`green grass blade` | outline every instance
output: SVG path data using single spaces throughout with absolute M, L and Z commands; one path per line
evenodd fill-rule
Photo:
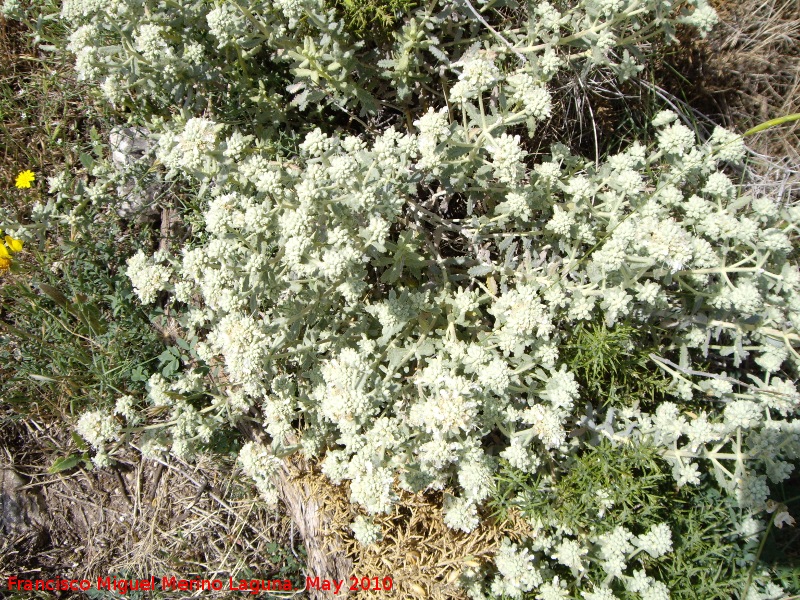
M 800 112 L 769 120 L 754 127 L 745 132 L 743 136 L 749 136 L 780 125 L 800 120 Z

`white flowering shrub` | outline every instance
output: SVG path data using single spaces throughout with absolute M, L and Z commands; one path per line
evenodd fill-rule
M 443 520 L 466 534 L 479 527 L 501 469 L 512 469 L 533 480 L 564 471 L 602 441 L 652 451 L 670 468 L 677 488 L 707 483 L 726 492 L 738 514 L 754 516 L 767 507 L 772 489 L 790 476 L 799 453 L 797 372 L 800 317 L 800 273 L 795 263 L 800 207 L 746 194 L 733 173 L 746 156 L 742 138 L 719 127 L 704 141 L 670 110 L 654 116 L 650 146 L 635 141 L 603 159 L 587 160 L 554 143 L 547 154 L 532 153 L 535 130 L 552 116 L 556 97 L 547 84 L 562 69 L 608 69 L 624 81 L 642 69 L 642 43 L 685 22 L 705 35 L 716 16 L 705 2 L 592 1 L 557 7 L 546 2 L 520 6 L 525 19 L 499 31 L 463 5 L 433 2 L 410 13 L 389 50 L 357 41 L 328 7 L 315 0 L 182 5 L 68 0 L 61 13 L 75 28 L 71 46 L 83 77 L 100 79 L 110 100 L 124 88 L 156 103 L 182 105 L 182 116 L 151 119 L 156 158 L 171 180 L 193 183 L 202 215 L 191 239 L 180 248 L 131 256 L 126 269 L 136 295 L 146 305 L 168 296 L 185 332 L 184 347 L 169 379 L 156 372 L 149 380 L 148 404 L 168 415 L 161 432 L 149 429 L 142 451 L 192 457 L 218 432 L 246 418 L 261 421 L 270 444 L 245 444 L 239 462 L 270 504 L 278 499 L 270 478 L 280 466 L 277 457 L 298 451 L 321 462 L 322 472 L 365 511 L 351 526 L 362 545 L 378 544 L 382 531 L 371 519 L 394 510 L 402 491 L 444 491 Z M 591 493 L 592 518 L 611 520 L 592 529 L 554 520 L 536 523 L 542 534 L 528 543 L 503 542 L 491 571 L 464 578 L 472 596 L 563 598 L 669 597 L 668 585 L 656 577 L 673 550 L 673 533 L 667 522 L 635 522 L 609 483 Z M 607 410 L 600 424 L 563 352 L 576 328 L 586 323 L 664 331 L 649 368 L 665 373 L 670 401 Z M 300 112 L 315 103 L 368 114 L 399 105 L 405 118 L 332 133 L 327 125 L 298 127 L 297 149 L 278 151 L 257 124 L 244 126 L 227 111 L 231 104 L 278 120 L 290 101 Z M 93 446 L 114 436 L 93 416 L 79 428 Z M 119 399 L 117 411 L 132 427 L 140 418 L 130 399 Z M 258 80 L 251 74 L 286 63 L 285 78 Z M 207 100 L 217 109 L 197 114 Z
M 371 514 L 387 513 L 398 499 L 394 483 L 409 491 L 457 489 L 443 508 L 447 525 L 468 532 L 479 525 L 478 507 L 491 495 L 498 457 L 524 472 L 536 473 L 546 461 L 562 461 L 575 450 L 570 433 L 586 416 L 574 375 L 560 363 L 560 351 L 575 324 L 598 317 L 610 328 L 622 320 L 642 326 L 672 324 L 676 361 L 655 355 L 652 366 L 670 373 L 675 402 L 708 401 L 709 410 L 689 418 L 673 402 L 659 405 L 652 414 L 635 408 L 607 427 L 607 434 L 646 441 L 662 448 L 678 486 L 697 484 L 708 473 L 737 499 L 740 510 L 762 511 L 774 485 L 788 478 L 798 458 L 800 436 L 792 418 L 800 397 L 783 369 L 795 370 L 798 272 L 788 259 L 797 208 L 769 206 L 738 194 L 719 158 L 742 159 L 741 140 L 718 130 L 707 144 L 699 144 L 678 124 L 661 125 L 656 147 L 634 144 L 595 167 L 558 147 L 531 168 L 522 159 L 521 137 L 498 133 L 523 115 L 492 116 L 465 100 L 462 106 L 466 126 L 430 111 L 417 121 L 417 135 L 389 129 L 371 141 L 309 133 L 297 158 L 271 162 L 256 150 L 239 164 L 219 163 L 213 168 L 203 243 L 172 256 L 128 263 L 134 285 L 145 273 L 171 271 L 169 282 L 160 275 L 147 280 L 188 306 L 183 322 L 196 342 L 197 354 L 226 385 L 214 391 L 208 419 L 226 423 L 259 408 L 276 453 L 300 447 L 307 456 L 323 458 L 323 472 L 335 482 L 349 481 L 351 499 Z M 656 558 L 669 552 L 668 532 L 657 528 L 638 537 L 618 527 L 614 544 L 595 538 L 607 576 L 656 597 L 664 597 L 663 584 L 626 570 L 628 555 L 638 549 Z M 514 596 L 540 585 L 543 580 L 518 579 L 501 558 L 492 592 Z M 582 550 L 562 540 L 552 559 L 580 574 Z M 460 195 L 465 217 L 450 220 L 428 199 Z M 489 453 L 481 439 L 495 430 L 505 441 Z M 752 352 L 748 382 L 733 376 Z M 435 160 L 425 161 L 427 136 L 434 138 Z M 711 361 L 711 372 L 695 368 Z M 591 594 L 610 594 L 602 585 Z
M 384 102 L 407 102 L 413 92 L 438 85 L 441 69 L 458 68 L 459 82 L 452 91 L 454 100 L 474 98 L 478 90 L 487 91 L 504 69 L 490 60 L 475 60 L 473 43 L 483 41 L 502 56 L 517 58 L 529 65 L 528 73 L 516 77 L 514 101 L 524 104 L 529 115 L 541 119 L 549 110 L 548 99 L 540 87 L 567 65 L 608 66 L 624 81 L 642 70 L 635 57 L 642 55 L 637 45 L 659 34 L 672 38 L 676 24 L 687 23 L 704 35 L 716 21 L 716 12 L 703 0 L 681 3 L 650 0 L 594 1 L 555 6 L 548 2 L 528 6 L 531 18 L 501 32 L 486 30 L 466 5 L 446 2 L 426 3 L 413 11 L 390 39 L 367 45 L 348 29 L 344 19 L 325 0 L 237 1 L 196 0 L 178 5 L 151 0 L 130 3 L 124 0 L 66 0 L 59 13 L 73 31 L 69 46 L 81 77 L 98 83 L 109 102 L 118 103 L 147 100 L 153 106 L 174 105 L 200 111 L 210 100 L 220 112 L 243 111 L 257 122 L 270 125 L 284 121 L 288 103 L 303 108 L 321 102 L 375 113 Z M 459 39 L 454 56 L 443 45 L 447 39 Z

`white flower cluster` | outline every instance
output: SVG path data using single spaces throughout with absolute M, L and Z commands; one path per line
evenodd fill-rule
M 173 403 L 170 419 L 174 424 L 170 429 L 172 444 L 170 450 L 173 455 L 183 459 L 190 459 L 195 455 L 197 442 L 208 444 L 212 431 L 202 420 L 196 409 L 183 399 Z
M 603 560 L 602 565 L 607 574 L 612 577 L 621 577 L 627 566 L 627 555 L 633 551 L 635 547 L 630 543 L 634 536 L 629 530 L 622 526 L 617 526 L 612 530 L 600 536 L 597 541 L 601 548 L 600 553 L 601 559 Z
M 543 582 L 540 571 L 534 566 L 534 557 L 527 548 L 520 548 L 505 537 L 494 559 L 495 566 L 499 572 L 491 584 L 491 592 L 497 596 L 505 595 L 514 598 L 522 598 L 524 593 L 532 590 Z
M 366 357 L 351 349 L 346 349 L 336 358 L 329 361 L 321 367 L 321 373 L 325 383 L 325 387 L 319 386 L 317 395 L 322 414 L 331 421 L 337 424 L 341 431 L 351 431 L 372 414 L 373 400 L 369 391 L 364 389 L 363 384 L 365 379 L 364 374 L 370 368 Z
M 61 16 L 68 20 L 77 20 L 81 18 L 92 17 L 98 14 L 114 14 L 118 5 L 117 0 L 66 0 L 62 5 Z
M 692 12 L 687 16 L 682 19 L 682 22 L 697 28 L 700 33 L 701 37 L 705 37 L 719 21 L 716 11 L 704 0 L 699 0 L 694 2 L 695 6 Z
M 508 184 L 513 184 L 520 179 L 524 168 L 522 161 L 526 153 L 520 148 L 520 137 L 517 135 L 512 137 L 504 132 L 490 144 L 487 149 L 492 158 L 492 164 L 495 176 L 500 182 Z
M 393 490 L 394 478 L 393 472 L 386 468 L 378 468 L 376 469 L 369 469 L 359 477 L 354 478 L 350 486 L 352 501 L 362 505 L 371 514 L 388 513 L 398 497 Z
M 590 591 L 582 591 L 581 596 L 586 600 L 617 600 L 617 596 L 615 596 L 612 590 L 605 586 L 600 586 Z
M 130 279 L 136 294 L 143 304 L 152 304 L 156 299 L 157 294 L 166 288 L 172 275 L 172 268 L 158 264 L 148 259 L 142 250 L 127 260 L 127 275 Z
M 678 123 L 674 123 L 668 127 L 663 127 L 658 134 L 658 142 L 659 146 L 665 153 L 679 156 L 683 156 L 685 152 L 694 146 L 695 140 L 695 134 L 683 124 Z M 663 119 L 655 119 L 658 124 L 663 123 Z
M 139 422 L 141 418 L 137 413 L 135 408 L 136 400 L 132 395 L 125 395 L 118 398 L 115 404 L 114 413 L 124 417 L 129 424 L 135 424 Z
M 169 383 L 160 373 L 153 373 L 147 382 L 148 396 L 151 403 L 155 406 L 170 406 L 173 404 L 173 400 L 170 394 L 170 388 Z
M 513 74 L 507 78 L 508 83 L 514 88 L 512 95 L 513 99 L 521 104 L 523 112 L 528 116 L 538 121 L 544 120 L 552 115 L 552 99 L 550 94 L 544 85 L 537 83 L 535 78 L 529 73 L 521 72 Z
M 668 588 L 664 583 L 657 581 L 652 577 L 648 576 L 644 570 L 638 570 L 634 572 L 633 576 L 627 579 L 626 586 L 629 591 L 640 594 L 642 600 L 669 600 L 670 596 Z
M 210 33 L 218 40 L 218 48 L 222 49 L 227 46 L 231 46 L 243 39 L 242 35 L 246 29 L 246 21 L 245 17 L 239 9 L 234 5 L 228 2 L 224 2 L 213 9 L 206 14 L 206 18 Z
M 480 94 L 491 88 L 501 77 L 499 69 L 491 58 L 481 53 L 476 53 L 453 64 L 453 67 L 460 70 L 458 81 L 450 90 L 450 99 L 455 102 L 463 102 L 475 98 Z
M 691 421 L 682 415 L 675 403 L 663 402 L 652 415 L 640 415 L 635 422 L 655 444 L 664 448 L 663 456 L 672 464 L 674 477 L 679 487 L 688 484 L 699 485 L 701 472 L 697 461 L 709 459 L 717 462 L 732 461 L 730 469 L 714 468 L 713 473 L 720 486 L 732 494 L 743 509 L 761 510 L 770 495 L 767 479 L 778 484 L 788 478 L 793 469 L 791 462 L 800 458 L 800 433 L 793 421 L 771 418 L 768 427 L 760 428 L 765 416 L 776 404 L 759 402 L 760 395 L 754 395 L 752 400 L 734 400 L 726 405 L 721 419 L 711 420 L 707 414 L 692 415 Z M 722 380 L 721 387 L 729 393 L 732 385 Z M 760 461 L 763 476 L 754 471 Z M 788 393 L 796 397 L 797 393 L 793 388 Z M 721 448 L 729 448 L 732 452 L 720 452 Z
M 563 539 L 551 557 L 559 563 L 570 568 L 575 574 L 587 570 L 582 558 L 588 553 L 588 549 L 584 548 L 576 541 L 568 539 Z
M 381 540 L 382 534 L 380 526 L 368 519 L 362 516 L 358 516 L 350 526 L 356 540 L 361 544 L 365 546 L 373 545 Z
M 448 497 L 445 501 L 443 508 L 444 514 L 444 523 L 452 529 L 459 530 L 468 533 L 474 530 L 479 525 L 479 521 L 476 504 L 468 499 Z
M 658 558 L 666 554 L 672 550 L 672 535 L 669 527 L 666 523 L 661 523 L 651 528 L 646 534 L 638 536 L 633 543 L 654 558 Z
M 494 326 L 500 347 L 506 352 L 520 353 L 536 339 L 548 339 L 554 328 L 548 308 L 538 297 L 536 289 L 531 286 L 522 286 L 510 291 L 495 301 L 489 311 L 496 319 Z
M 208 334 L 207 342 L 210 349 L 221 354 L 224 360 L 226 369 L 231 379 L 231 383 L 241 385 L 243 390 L 247 393 L 254 396 L 262 392 L 263 363 L 269 352 L 269 339 L 264 330 L 265 324 L 248 315 L 244 314 L 229 314 L 221 318 L 213 330 Z
M 193 117 L 187 120 L 182 129 L 178 133 L 164 132 L 159 140 L 159 146 L 157 150 L 157 157 L 170 169 L 182 169 L 188 171 L 213 172 L 216 163 L 212 154 L 217 151 L 219 146 L 218 137 L 224 126 L 206 118 Z
M 152 61 L 161 59 L 166 55 L 170 55 L 173 51 L 168 45 L 164 38 L 166 31 L 164 27 L 156 24 L 145 23 L 140 25 L 134 37 L 135 47 L 138 52 L 148 60 Z
M 105 411 L 98 410 L 83 413 L 79 419 L 76 428 L 77 433 L 93 446 L 94 449 L 101 451 L 107 442 L 118 439 L 121 429 L 120 425 L 112 415 Z
M 508 461 L 511 466 L 525 472 L 535 472 L 540 465 L 540 459 L 532 452 L 530 447 L 526 444 L 521 436 L 512 436 L 509 446 L 499 454 Z
M 274 506 L 278 501 L 278 492 L 273 479 L 281 467 L 280 461 L 263 446 L 253 441 L 247 443 L 240 449 L 238 460 L 245 474 L 255 481 L 256 486 L 262 497 L 267 503 Z

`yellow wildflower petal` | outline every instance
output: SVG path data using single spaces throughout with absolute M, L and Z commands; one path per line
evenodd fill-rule
M 9 259 L 12 257 L 9 253 L 7 248 L 2 244 L 0 244 L 0 259 Z
M 29 170 L 26 170 L 18 174 L 15 184 L 17 188 L 31 188 L 31 183 L 35 180 L 35 176 L 33 172 Z
M 23 241 L 15 239 L 10 236 L 6 235 L 5 237 L 5 241 L 11 251 L 16 253 L 21 251 L 23 247 Z
M 0 271 L 5 271 L 9 269 L 11 265 L 11 260 L 7 258 L 4 258 L 0 257 Z

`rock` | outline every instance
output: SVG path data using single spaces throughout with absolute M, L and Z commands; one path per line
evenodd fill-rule
M 21 489 L 25 484 L 24 480 L 12 469 L 8 467 L 1 467 L 0 472 L 0 530 L 6 535 L 18 535 L 41 531 L 44 523 L 43 512 L 41 506 L 41 498 L 34 491 Z
M 158 213 L 158 207 L 156 198 L 161 188 L 160 184 L 152 182 L 142 187 L 137 179 L 143 176 L 145 171 L 151 167 L 153 162 L 150 152 L 153 146 L 149 131 L 143 127 L 119 127 L 112 130 L 109 136 L 112 162 L 116 170 L 126 175 L 125 183 L 117 188 L 119 199 L 117 210 L 118 215 L 123 218 L 136 217 L 142 222 L 149 217 Z
M 109 134 L 109 141 L 112 151 L 112 161 L 118 165 L 123 166 L 130 165 L 143 158 L 150 148 L 150 142 L 148 138 L 149 131 L 142 127 L 129 127 L 127 128 L 116 128 Z

